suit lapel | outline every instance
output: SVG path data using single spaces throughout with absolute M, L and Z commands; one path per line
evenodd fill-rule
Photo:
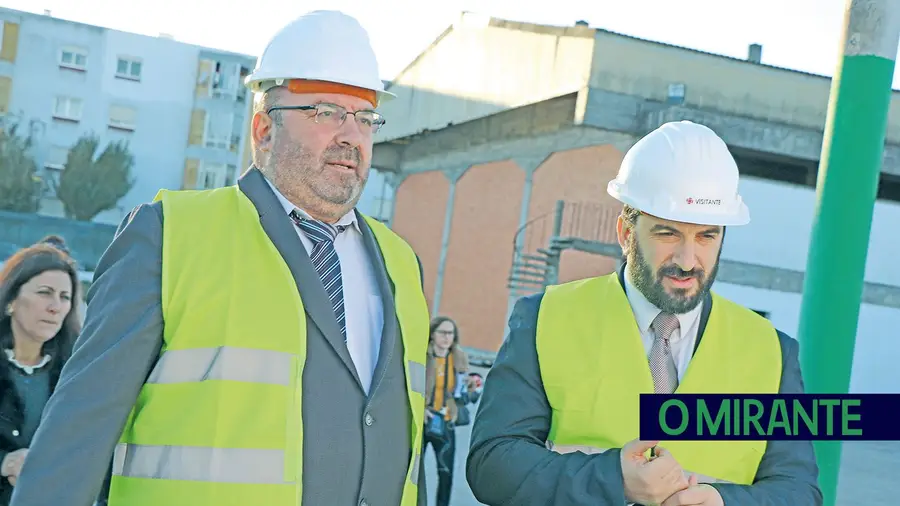
M 239 187 L 254 205 L 259 213 L 260 224 L 286 263 L 297 286 L 306 312 L 360 385 L 358 374 L 338 326 L 329 298 L 298 234 L 295 226 L 285 212 L 280 202 L 267 183 L 263 175 L 254 167 L 247 171 L 238 182 Z
M 372 392 L 376 383 L 382 375 L 384 369 L 390 361 L 397 337 L 399 333 L 394 300 L 394 288 L 386 268 L 382 253 L 373 233 L 361 214 L 357 212 L 357 221 L 363 236 L 364 242 L 377 282 L 381 296 L 383 307 L 383 325 L 381 331 L 381 345 L 373 375 Z

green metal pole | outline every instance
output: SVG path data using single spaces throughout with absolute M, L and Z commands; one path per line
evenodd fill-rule
M 850 381 L 871 224 L 882 161 L 895 62 L 900 34 L 900 0 L 847 0 L 841 59 L 833 78 L 817 184 L 817 199 L 805 277 L 798 338 L 801 350 L 801 361 L 808 393 L 848 393 Z M 816 442 L 815 446 L 825 506 L 835 506 L 841 455 L 841 442 Z

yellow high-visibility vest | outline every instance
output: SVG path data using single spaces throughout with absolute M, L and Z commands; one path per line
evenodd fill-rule
M 156 198 L 163 204 L 162 307 L 165 322 L 163 347 L 157 365 L 146 382 L 127 421 L 115 454 L 109 502 L 110 506 L 158 506 L 172 503 L 196 506 L 301 506 L 303 461 L 302 379 L 307 347 L 307 333 L 304 306 L 290 270 L 260 224 L 257 209 L 237 186 L 205 191 L 161 191 Z M 376 238 L 395 289 L 396 310 L 402 336 L 411 422 L 410 433 L 411 460 L 408 465 L 401 506 L 416 506 L 418 469 L 423 427 L 425 367 L 429 314 L 421 286 L 417 259 L 408 244 L 378 221 L 364 217 Z
M 645 348 L 631 308 L 617 274 L 606 275 L 548 288 L 542 299 L 538 317 L 536 343 L 543 385 L 552 410 L 552 421 L 547 443 L 549 448 L 561 453 L 580 451 L 591 454 L 617 448 L 638 437 L 640 416 L 655 416 L 639 413 L 639 394 L 655 392 Z M 766 318 L 712 293 L 712 308 L 700 345 L 675 393 L 696 394 L 773 394 L 779 392 L 782 364 L 781 350 L 776 330 Z M 722 482 L 752 484 L 766 446 L 766 441 L 661 441 L 660 445 L 668 449 L 685 470 L 697 474 L 701 482 Z

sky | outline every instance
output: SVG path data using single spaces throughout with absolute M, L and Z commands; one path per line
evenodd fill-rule
M 229 2 L 225 0 L 130 0 L 130 10 L 124 10 L 122 0 L 0 0 L 4 7 L 39 13 L 49 9 L 53 16 L 115 29 L 155 36 L 161 32 L 170 34 L 180 41 L 252 55 L 260 54 L 271 35 L 288 20 L 310 10 L 325 8 L 341 10 L 356 17 L 368 30 L 379 61 L 382 80 L 391 80 L 399 73 L 466 10 L 505 19 L 553 25 L 572 25 L 580 19 L 593 27 L 662 42 L 745 59 L 749 44 L 762 44 L 762 63 L 829 76 L 834 74 L 840 53 L 840 43 L 844 22 L 845 0 L 554 0 L 550 2 L 503 0 L 459 0 L 455 1 L 411 0 L 255 0 L 251 2 Z M 894 88 L 900 88 L 899 72 L 895 72 Z

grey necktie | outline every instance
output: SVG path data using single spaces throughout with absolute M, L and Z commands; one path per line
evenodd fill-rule
M 654 384 L 655 393 L 673 393 L 678 385 L 677 371 L 672 353 L 669 339 L 672 334 L 679 326 L 679 322 L 676 316 L 670 313 L 660 312 L 651 324 L 655 337 L 649 356 L 649 364 Z
M 345 345 L 347 342 L 345 308 L 340 261 L 333 243 L 337 235 L 344 230 L 344 226 L 335 226 L 319 221 L 303 218 L 298 212 L 294 211 L 290 215 L 294 223 L 304 231 L 314 246 L 310 253 L 310 260 L 320 276 L 322 282 L 333 308 Z

